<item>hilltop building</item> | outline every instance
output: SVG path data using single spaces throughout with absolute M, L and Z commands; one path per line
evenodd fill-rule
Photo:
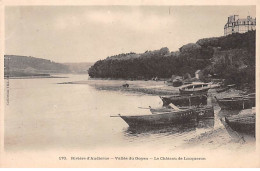
M 249 16 L 246 17 L 248 18 L 244 18 L 240 19 L 239 16 L 239 15 L 228 16 L 228 20 L 224 27 L 224 35 L 226 36 L 235 33 L 244 33 L 252 30 L 256 30 L 256 18 L 253 18 Z

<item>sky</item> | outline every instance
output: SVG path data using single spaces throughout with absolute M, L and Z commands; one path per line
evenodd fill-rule
M 5 8 L 5 55 L 19 55 L 30 56 L 47 59 L 57 62 L 65 63 L 76 62 L 94 62 L 116 54 L 132 52 L 142 53 L 148 50 L 157 50 L 163 47 L 168 47 L 170 51 L 176 51 L 182 46 L 188 43 L 194 43 L 199 39 L 203 38 L 224 36 L 224 26 L 227 21 L 227 17 L 234 14 L 239 15 L 240 18 L 244 18 L 249 15 L 255 18 L 256 14 L 255 6 L 9 6 Z

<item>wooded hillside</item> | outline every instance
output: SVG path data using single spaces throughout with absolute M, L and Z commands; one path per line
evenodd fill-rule
M 251 31 L 243 34 L 238 33 L 226 36 L 201 39 L 194 43 L 190 43 L 179 48 L 179 51 L 175 52 L 169 52 L 169 48 L 165 47 L 154 51 L 147 51 L 140 54 L 132 53 L 115 55 L 102 60 L 97 61 L 89 70 L 90 77 L 95 78 L 110 78 L 133 79 L 150 79 L 156 76 L 160 78 L 170 78 L 173 74 L 181 76 L 188 73 L 194 76 L 194 72 L 199 69 L 203 71 L 204 75 L 213 75 L 213 76 L 226 79 L 230 83 L 251 83 L 255 82 L 255 31 Z

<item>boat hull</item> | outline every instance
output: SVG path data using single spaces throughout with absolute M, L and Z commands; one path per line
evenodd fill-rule
M 216 89 L 216 92 L 219 93 L 226 91 L 230 89 L 229 87 L 223 87 L 225 88 L 220 88 Z
M 126 116 L 119 116 L 131 127 L 148 126 L 163 125 L 170 125 L 179 123 L 183 123 L 189 121 L 193 119 L 196 119 L 196 115 L 194 111 L 194 110 L 189 109 L 189 110 L 180 111 L 176 112 L 167 112 L 158 114 L 144 115 Z
M 246 114 L 246 115 L 226 117 L 225 118 L 226 123 L 234 130 L 238 132 L 242 132 L 246 133 L 255 134 L 255 114 Z
M 180 94 L 186 95 L 189 94 L 187 95 L 192 94 L 207 94 L 209 89 L 211 88 L 203 88 L 205 89 L 195 90 L 188 90 L 180 89 L 179 88 Z
M 207 119 L 214 118 L 214 110 L 213 106 L 207 106 L 203 107 L 199 107 L 194 109 L 197 114 L 197 118 L 200 119 Z
M 225 87 L 221 87 L 217 89 L 216 90 L 217 93 L 220 93 L 228 90 L 236 86 L 235 84 L 231 84 L 233 85 L 228 85 Z
M 194 110 L 195 114 L 197 119 L 207 119 L 214 118 L 214 110 L 213 106 L 202 106 L 198 107 L 191 107 L 190 109 Z M 174 111 L 174 109 L 168 108 L 164 108 L 154 109 L 152 108 L 150 109 L 151 113 L 155 114 L 161 112 L 169 112 Z M 183 109 L 182 107 L 181 109 Z
M 222 110 L 223 109 L 228 109 L 235 110 L 248 109 L 254 107 L 255 107 L 255 97 L 251 97 L 247 98 L 240 97 L 238 98 L 228 98 L 218 99 L 216 98 L 218 103 Z
M 163 106 L 166 106 L 170 104 L 171 103 L 177 106 L 191 106 L 206 105 L 207 103 L 207 96 L 205 95 L 196 95 L 192 96 L 177 96 L 163 97 L 159 97 L 161 98 L 163 102 Z

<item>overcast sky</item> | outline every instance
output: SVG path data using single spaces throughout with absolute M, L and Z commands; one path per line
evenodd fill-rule
M 167 47 L 172 51 L 176 51 L 183 45 L 188 43 L 195 42 L 199 39 L 210 37 L 223 36 L 224 32 L 223 29 L 229 15 L 236 14 L 243 18 L 249 15 L 255 17 L 255 6 L 214 6 L 210 7 L 204 6 L 141 6 L 75 6 L 71 7 L 65 6 L 25 6 L 23 7 L 15 6 L 13 7 L 6 7 L 5 16 L 5 54 L 32 56 L 52 60 L 58 62 L 94 62 L 112 55 L 131 52 L 142 53 L 148 50 L 156 50 L 162 47 Z

